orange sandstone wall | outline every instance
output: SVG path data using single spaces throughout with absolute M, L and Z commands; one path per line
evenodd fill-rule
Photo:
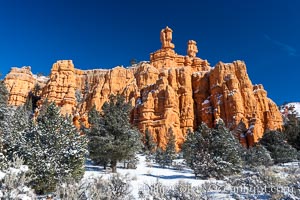
M 178 55 L 174 50 L 175 46 L 172 42 L 172 30 L 168 27 L 161 31 L 161 38 L 162 48 L 155 52 L 150 54 L 150 62 L 143 62 L 127 68 L 117 67 L 110 69 L 81 70 L 75 68 L 71 60 L 62 60 L 54 63 L 49 77 L 32 75 L 30 67 L 12 68 L 4 80 L 10 93 L 9 104 L 16 106 L 24 104 L 29 93 L 37 83 L 42 89 L 40 93 L 41 98 L 56 102 L 61 108 L 63 114 L 72 114 L 76 125 L 86 122 L 88 110 L 94 105 L 100 110 L 104 102 L 108 100 L 109 94 L 123 94 L 133 107 L 132 121 L 143 133 L 147 128 L 161 147 L 165 147 L 167 140 L 167 131 L 172 130 L 176 137 L 178 146 L 181 145 L 188 129 L 195 129 L 202 121 L 212 127 L 218 119 L 222 118 L 228 128 L 236 132 L 242 144 L 251 145 L 258 140 L 266 129 L 281 129 L 282 123 L 282 117 L 275 103 L 268 96 L 262 85 L 253 85 L 248 76 L 245 63 L 241 61 L 235 61 L 231 63 L 224 63 L 220 62 L 212 68 L 207 61 L 196 56 L 198 49 L 195 41 L 191 40 L 187 42 L 187 55 Z M 242 122 L 242 126 L 238 125 Z

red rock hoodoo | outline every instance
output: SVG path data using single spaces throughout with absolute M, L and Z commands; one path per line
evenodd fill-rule
M 33 75 L 29 67 L 13 68 L 4 80 L 10 93 L 9 104 L 16 106 L 24 104 L 29 93 L 38 84 L 41 89 L 39 93 L 42 99 L 53 101 L 62 108 L 62 114 L 73 114 L 76 126 L 80 121 L 86 124 L 86 115 L 89 109 L 94 105 L 100 110 L 104 102 L 108 100 L 109 95 L 120 93 L 124 95 L 128 101 L 132 103 L 133 109 L 132 123 L 143 133 L 147 128 L 161 147 L 165 147 L 167 140 L 167 133 L 171 129 L 175 135 L 179 146 L 181 145 L 188 129 L 195 129 L 202 121 L 212 127 L 216 121 L 221 118 L 230 130 L 235 130 L 242 144 L 251 145 L 262 137 L 265 130 L 282 129 L 282 117 L 275 103 L 268 96 L 262 85 L 253 85 L 248 76 L 245 63 L 241 61 L 235 61 L 231 63 L 224 63 L 220 62 L 213 67 L 207 61 L 196 56 L 198 49 L 195 41 L 189 40 L 187 44 L 187 56 L 179 55 L 174 51 L 175 46 L 172 42 L 172 30 L 167 27 L 161 31 L 160 36 L 162 48 L 150 54 L 150 62 L 143 62 L 127 68 L 119 66 L 111 69 L 80 70 L 75 68 L 71 60 L 64 60 L 54 63 L 49 77 Z

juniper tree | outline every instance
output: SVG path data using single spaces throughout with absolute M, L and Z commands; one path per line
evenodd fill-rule
M 89 114 L 95 116 L 95 118 L 91 118 L 91 128 L 88 132 L 89 142 L 89 150 L 92 155 L 92 159 L 97 162 L 97 161 L 102 160 L 109 161 L 113 172 L 116 172 L 116 168 L 117 162 L 123 160 L 127 160 L 135 155 L 135 154 L 141 147 L 141 134 L 130 124 L 129 117 L 131 110 L 131 105 L 125 101 L 124 97 L 120 95 L 111 95 L 107 103 L 106 101 L 102 107 L 102 111 L 100 115 L 93 113 Z M 98 141 L 101 143 L 97 145 L 98 143 L 93 141 Z

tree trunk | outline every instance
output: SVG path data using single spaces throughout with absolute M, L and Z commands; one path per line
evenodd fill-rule
M 111 163 L 111 165 L 112 173 L 116 173 L 117 171 L 117 161 L 116 160 L 112 160 Z

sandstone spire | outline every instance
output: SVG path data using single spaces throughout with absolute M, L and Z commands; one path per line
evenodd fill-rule
M 172 29 L 171 29 L 167 26 L 166 28 L 161 30 L 160 34 L 160 38 L 162 45 L 162 49 L 169 49 L 167 48 L 174 49 L 175 47 L 175 46 L 172 42 L 172 31 L 173 33 Z
M 187 51 L 187 55 L 190 57 L 194 57 L 192 58 L 196 57 L 196 55 L 198 52 L 197 43 L 193 40 L 189 40 L 188 43 Z

